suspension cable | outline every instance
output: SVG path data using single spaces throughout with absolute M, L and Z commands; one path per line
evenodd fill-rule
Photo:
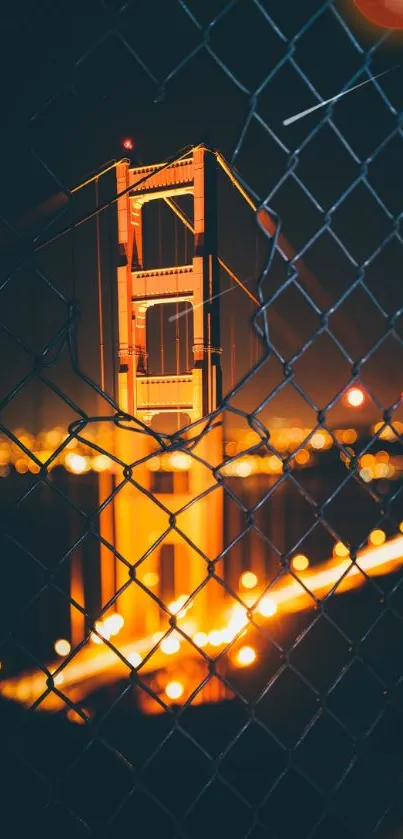
M 86 186 L 95 181 L 97 182 L 99 178 L 113 169 L 122 163 L 125 162 L 126 158 L 122 158 L 117 161 L 111 161 L 110 165 L 105 168 L 89 178 L 74 188 L 70 190 L 70 194 L 74 194 Z
M 66 228 L 45 241 L 34 244 L 33 252 L 38 252 L 100 213 L 109 208 L 132 189 L 131 184 L 121 192 L 115 195 L 109 200 Z M 252 209 L 256 211 L 257 207 L 231 170 L 221 153 L 214 152 L 217 161 L 232 183 L 242 195 Z M 234 282 L 240 286 L 244 292 L 256 305 L 260 306 L 259 300 L 242 282 L 239 278 L 219 256 L 218 261 L 220 265 Z M 127 158 L 123 158 L 118 161 L 114 161 L 104 169 L 70 190 L 70 194 L 74 194 L 90 183 L 113 169 L 119 164 L 124 162 Z M 171 198 L 163 198 L 164 202 L 171 208 L 191 232 L 194 236 L 194 228 L 187 216 Z M 187 146 L 180 155 L 176 155 L 158 168 L 162 171 L 173 163 L 186 157 L 190 152 L 200 147 L 200 144 L 195 147 Z M 150 178 L 149 172 L 135 186 L 139 186 Z
M 230 305 L 230 382 L 231 382 L 230 386 L 231 392 L 235 385 L 236 354 L 235 327 L 235 309 L 233 296 L 231 296 Z M 230 283 L 228 279 L 228 284 L 230 287 Z
M 219 256 L 218 258 L 218 263 L 234 282 L 239 285 L 246 295 L 258 306 L 260 306 L 260 302 L 246 286 L 242 282 L 239 278 Z M 170 198 L 164 198 L 165 203 L 167 204 L 194 236 L 194 227 L 184 212 L 178 206 L 175 201 Z
M 83 224 L 91 219 L 98 213 L 105 211 L 133 189 L 133 185 L 131 184 L 119 193 L 117 193 L 110 199 L 103 204 L 71 224 L 69 226 L 45 241 L 38 243 L 36 239 L 33 240 L 33 252 L 37 252 L 41 250 L 76 229 Z M 190 146 L 185 147 L 182 153 L 173 156 L 163 163 L 155 167 L 161 172 L 168 168 L 174 163 L 186 158 L 190 151 L 194 151 L 201 146 L 199 145 L 194 147 Z M 135 184 L 137 187 L 148 181 L 151 176 L 149 172 Z M 84 186 L 87 181 L 70 191 L 71 194 Z M 117 164 L 113 163 L 112 168 Z M 122 161 L 127 160 L 124 157 Z
M 164 332 L 163 309 L 163 305 L 160 305 L 160 335 L 161 343 L 160 348 L 161 368 L 161 372 L 163 376 L 165 373 L 165 367 L 164 344 Z M 158 208 L 158 231 L 159 253 L 159 267 L 162 268 L 162 227 L 161 210 L 161 206 L 159 203 Z
M 186 373 L 188 373 L 190 368 L 189 353 L 189 305 L 185 302 L 186 309 L 185 320 L 185 355 Z M 188 236 L 186 228 L 184 230 L 184 264 L 187 265 L 188 255 Z
M 177 403 L 178 407 L 177 416 L 177 430 L 180 430 L 179 389 L 180 361 L 180 341 L 179 326 L 180 328 L 179 319 L 179 307 L 178 294 L 179 290 L 178 283 L 178 273 L 176 279 L 176 333 L 175 337 L 176 359 L 177 390 L 178 396 Z M 174 222 L 174 231 L 175 253 L 175 265 L 178 265 L 178 220 L 175 215 Z
M 97 265 L 98 304 L 99 334 L 100 332 L 100 385 L 103 392 L 105 391 L 105 369 L 104 346 L 103 312 L 102 285 L 101 253 L 100 234 L 100 218 L 98 214 L 96 217 L 96 243 Z M 98 176 L 95 177 L 95 195 L 96 205 L 98 205 L 99 197 L 99 183 Z M 92 182 L 91 178 L 88 183 Z
M 257 206 L 245 189 L 241 184 L 232 171 L 229 166 L 225 159 L 220 152 L 214 152 L 217 161 L 233 185 L 240 193 L 252 209 L 256 212 Z

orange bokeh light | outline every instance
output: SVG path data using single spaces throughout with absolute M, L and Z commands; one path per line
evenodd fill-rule
M 384 28 L 391 29 L 403 29 L 403 0 L 353 0 L 356 6 L 364 17 L 372 23 Z

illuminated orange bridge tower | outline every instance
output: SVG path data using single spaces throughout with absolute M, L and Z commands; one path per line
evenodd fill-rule
M 118 298 L 118 403 L 123 411 L 148 426 L 165 417 L 177 420 L 177 430 L 193 422 L 198 425 L 181 435 L 184 439 L 200 434 L 204 426 L 203 417 L 216 409 L 221 399 L 219 312 L 219 270 L 217 250 L 216 163 L 214 154 L 200 145 L 175 162 L 131 168 L 128 160 L 117 165 L 119 262 L 117 270 Z M 101 583 L 103 608 L 123 586 L 127 588 L 116 600 L 116 608 L 125 621 L 123 633 L 128 640 L 143 637 L 168 628 L 169 613 L 164 613 L 157 599 L 167 605 L 194 592 L 208 576 L 208 560 L 213 560 L 221 552 L 223 543 L 223 496 L 208 464 L 217 466 L 223 459 L 221 426 L 211 429 L 192 450 L 197 458 L 183 450 L 163 453 L 151 434 L 134 432 L 138 425 L 127 423 L 128 430 L 118 429 L 115 454 L 127 465 L 132 464 L 131 478 L 117 493 L 101 517 L 101 534 L 114 545 L 119 556 L 115 559 L 107 548 L 101 546 Z M 174 303 L 190 305 L 193 330 L 191 369 L 175 375 L 152 375 L 148 370 L 149 342 L 161 341 L 161 335 L 151 334 L 147 324 L 150 308 Z M 143 208 L 150 201 L 163 201 L 194 231 L 194 252 L 190 264 L 148 269 L 144 263 Z M 189 611 L 189 618 L 197 630 L 208 629 L 215 605 L 221 599 L 219 586 L 210 580 L 197 594 Z M 185 215 L 174 199 L 185 194 L 193 196 L 193 224 Z M 101 484 L 101 503 L 112 490 L 107 481 L 123 481 L 121 471 L 118 478 L 104 474 Z

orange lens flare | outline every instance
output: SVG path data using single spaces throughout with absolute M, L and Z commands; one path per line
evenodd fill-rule
M 353 0 L 356 6 L 364 17 L 372 23 L 383 28 L 392 29 L 403 29 L 403 0 Z

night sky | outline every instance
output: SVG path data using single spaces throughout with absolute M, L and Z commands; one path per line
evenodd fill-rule
M 282 359 L 293 362 L 294 380 L 313 405 L 289 383 L 269 401 L 262 418 L 282 417 L 314 426 L 317 414 L 349 380 L 352 366 L 378 346 L 362 367 L 362 383 L 378 401 L 351 415 L 340 403 L 328 412 L 328 425 L 381 420 L 381 410 L 396 401 L 402 389 L 403 335 L 401 290 L 403 185 L 401 114 L 403 107 L 403 70 L 399 68 L 339 101 L 332 112 L 325 108 L 285 128 L 286 118 L 319 102 L 343 90 L 366 79 L 365 65 L 373 75 L 400 63 L 403 45 L 400 33 L 387 33 L 365 22 L 349 0 L 331 3 L 315 0 L 303 2 L 195 0 L 187 5 L 176 0 L 150 0 L 144 4 L 90 1 L 65 4 L 17 2 L 1 15 L 1 149 L 3 166 L 0 201 L 3 278 L 17 265 L 33 234 L 43 240 L 94 208 L 93 187 L 72 200 L 60 217 L 31 214 L 37 208 L 59 193 L 74 186 L 107 161 L 121 156 L 124 137 L 134 137 L 136 158 L 145 163 L 167 159 L 187 145 L 206 142 L 219 149 L 236 168 L 255 196 L 279 215 L 286 236 L 314 276 L 313 285 L 289 285 L 268 309 L 271 339 Z M 44 276 L 69 300 L 78 298 L 80 309 L 78 339 L 81 366 L 90 377 L 99 380 L 96 284 L 95 224 L 93 220 L 36 256 L 2 291 L 2 322 L 28 345 L 29 354 L 2 330 L 0 352 L 5 360 L 1 399 L 32 368 L 32 359 L 66 322 L 67 306 L 45 283 Z M 253 290 L 267 258 L 268 243 L 233 188 L 219 178 L 220 254 Z M 224 392 L 251 368 L 265 349 L 249 325 L 254 307 L 238 288 L 222 299 L 222 328 Z M 71 421 L 76 415 L 40 384 L 32 382 L 4 412 L 4 423 L 12 428 L 22 424 L 33 430 Z M 101 215 L 108 390 L 112 395 L 114 249 L 114 209 Z M 284 378 L 282 362 L 274 355 L 232 403 L 246 411 L 252 411 Z M 146 229 L 150 264 L 168 263 L 176 234 L 182 255 L 189 254 L 189 244 L 163 220 L 164 254 L 160 252 L 157 226 L 151 218 Z M 94 412 L 94 394 L 71 370 L 67 355 L 50 374 L 86 411 Z M 289 266 L 277 253 L 263 284 L 265 300 L 285 283 Z M 314 337 L 321 324 L 320 311 L 330 311 L 346 295 L 327 321 L 336 341 L 325 332 Z M 113 196 L 113 177 L 102 181 L 101 200 Z M 158 372 L 159 347 L 154 349 L 154 372 Z M 54 221 L 47 233 L 42 226 Z

